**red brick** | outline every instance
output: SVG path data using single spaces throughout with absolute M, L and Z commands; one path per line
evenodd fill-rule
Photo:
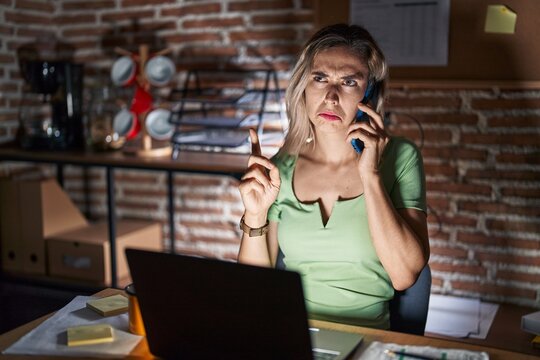
M 18 113 L 16 112 L 9 112 L 5 113 L 0 113 L 0 121 L 10 121 L 17 120 L 18 118 Z
M 475 227 L 477 223 L 477 218 L 472 216 L 453 214 L 446 215 L 442 214 L 439 217 L 441 222 L 446 225 L 453 225 L 464 226 Z
M 83 40 L 80 40 L 76 41 L 72 41 L 71 43 L 74 48 L 74 49 L 78 50 L 89 49 L 94 49 L 99 48 L 100 43 L 99 40 L 87 40 L 81 41 Z
M 218 28 L 239 26 L 243 26 L 244 22 L 243 18 L 239 17 L 232 17 L 228 18 L 208 18 L 196 20 L 187 20 L 183 21 L 182 26 L 184 29 L 201 28 L 212 28 L 210 29 Z
M 516 145 L 520 146 L 529 145 L 539 145 L 540 135 L 536 134 L 482 134 L 462 133 L 460 142 L 461 144 L 490 145 Z
M 120 172 L 116 172 L 115 175 L 115 181 L 125 183 L 148 184 L 158 184 L 158 178 L 155 173 L 140 173 Z
M 431 255 L 437 255 L 450 257 L 456 259 L 466 259 L 468 251 L 460 248 L 441 247 L 437 246 L 431 246 Z
M 455 125 L 476 125 L 478 122 L 478 116 L 471 114 L 462 114 L 458 113 L 442 114 L 437 113 L 433 114 L 409 114 L 398 112 L 394 112 L 393 116 L 397 124 L 410 123 L 415 123 L 414 119 L 422 124 Z
M 467 184 L 457 183 L 439 182 L 435 182 L 431 181 L 427 183 L 427 191 L 442 191 L 448 194 L 453 193 L 465 194 L 486 195 L 490 195 L 492 191 L 491 186 L 487 185 Z
M 194 236 L 190 236 L 190 241 L 197 243 L 201 242 L 205 243 L 226 244 L 239 244 L 240 242 L 240 238 L 226 238 L 208 237 Z
M 528 199 L 536 198 L 540 198 L 540 189 L 530 188 L 518 188 L 513 186 L 511 187 L 503 187 L 501 190 L 501 194 L 506 197 L 524 197 Z
M 150 19 L 154 18 L 155 12 L 154 10 L 142 10 L 138 11 L 131 11 L 113 12 L 109 12 L 101 15 L 102 21 L 107 22 L 113 22 L 125 20 L 136 20 L 138 21 L 145 18 Z
M 455 290 L 465 290 L 474 292 L 479 293 L 512 297 L 519 297 L 523 298 L 536 299 L 536 291 L 529 289 L 522 289 L 514 287 L 485 283 L 472 282 L 453 280 L 451 283 L 451 287 Z
M 18 90 L 18 84 L 13 82 L 2 82 L 4 83 L 0 83 L 0 91 L 11 92 L 17 92 Z
M 540 256 L 528 256 L 512 254 L 504 253 L 496 253 L 484 251 L 475 251 L 475 258 L 483 262 L 487 262 L 499 264 L 527 265 L 532 266 L 540 266 Z
M 202 14 L 219 13 L 221 10 L 221 4 L 217 3 L 210 3 L 206 4 L 195 4 L 185 5 L 180 7 L 161 9 L 161 16 L 175 16 L 179 17 L 187 15 Z
M 153 203 L 141 202 L 126 200 L 117 200 L 116 203 L 116 209 L 119 210 L 147 210 L 153 212 L 157 212 L 159 209 L 159 204 Z
M 14 32 L 14 28 L 10 26 L 8 26 L 0 25 L 0 34 L 5 35 L 12 35 Z
M 209 201 L 213 202 L 218 201 L 236 202 L 240 199 L 239 195 L 236 196 L 230 193 L 216 194 L 211 194 L 185 193 L 182 197 L 184 201 Z
M 17 36 L 22 37 L 36 37 L 51 36 L 51 38 L 54 38 L 55 34 L 55 32 L 51 30 L 52 31 L 44 30 L 46 29 L 28 28 L 18 28 L 16 31 Z
M 449 109 L 459 109 L 461 105 L 461 98 L 453 96 L 443 97 L 432 97 L 426 96 L 424 97 L 417 97 L 413 98 L 405 97 L 393 97 L 388 100 L 389 107 L 395 108 L 399 108 L 406 107 L 404 108 L 423 107 L 443 107 Z
M 202 187 L 221 186 L 221 179 L 218 177 L 198 177 L 187 175 L 176 175 L 174 181 L 175 186 L 196 187 Z
M 164 186 L 163 186 L 159 188 L 163 190 L 146 190 L 126 188 L 123 189 L 123 193 L 126 198 L 146 198 L 159 199 L 163 199 L 167 196 L 167 192 L 164 188 Z
M 251 1 L 233 2 L 229 3 L 228 10 L 231 11 L 242 11 L 265 10 L 269 10 L 289 8 L 293 8 L 293 0 L 265 1 L 257 0 L 259 1 Z
M 496 156 L 496 161 L 500 163 L 524 164 L 539 165 L 540 163 L 540 157 L 538 152 L 534 152 L 536 153 L 518 154 L 510 153 L 506 153 L 500 154 Z M 540 134 L 538 138 L 540 144 Z
M 505 270 L 498 270 L 496 275 L 497 279 L 513 281 L 525 282 L 540 283 L 540 274 L 530 273 L 526 273 L 517 271 Z
M 498 117 L 488 118 L 487 122 L 488 128 L 499 127 L 509 128 L 524 127 L 529 127 L 540 128 L 540 116 L 511 116 L 513 117 L 507 116 L 509 117 Z
M 426 175 L 435 176 L 443 176 L 456 177 L 457 175 L 457 170 L 455 166 L 451 165 L 439 165 L 425 164 L 424 167 Z
M 443 279 L 438 278 L 434 277 L 432 279 L 432 286 L 438 287 L 442 287 L 444 283 Z
M 522 206 L 512 205 L 494 202 L 472 201 L 458 201 L 458 212 L 463 210 L 483 213 L 508 214 L 515 214 L 533 217 L 540 216 L 540 207 L 534 206 Z
M 427 195 L 427 202 L 429 206 L 438 210 L 448 210 L 450 202 L 447 198 L 443 198 L 438 196 L 432 196 L 429 192 Z
M 74 28 L 67 28 L 62 30 L 62 35 L 67 38 L 71 37 L 88 36 L 100 36 L 109 33 L 112 29 L 106 25 L 100 25 L 99 27 L 93 26 L 94 27 Z
M 294 12 L 288 12 L 283 14 L 271 15 L 260 15 L 252 17 L 252 21 L 254 25 L 288 25 L 302 23 L 309 23 L 313 22 L 314 18 L 311 13 L 305 13 L 301 14 Z
M 181 33 L 173 35 L 169 35 L 163 36 L 163 39 L 167 41 L 168 43 L 172 43 L 185 44 L 189 42 L 202 41 L 218 41 L 222 40 L 220 33 L 214 33 L 202 32 L 200 33 Z
M 15 4 L 15 8 L 18 9 L 27 9 L 49 13 L 55 12 L 54 11 L 54 7 L 53 3 L 49 2 L 38 1 L 24 0 L 17 0 Z
M 436 271 L 445 272 L 465 274 L 483 276 L 487 275 L 487 271 L 484 267 L 477 265 L 454 264 L 446 263 L 430 262 L 430 267 L 432 271 Z
M 115 0 L 94 0 L 90 1 L 78 1 L 62 2 L 62 9 L 65 11 L 76 10 L 74 11 L 87 9 L 90 10 L 94 10 L 111 9 L 115 8 Z
M 85 23 L 96 23 L 97 19 L 95 14 L 91 14 L 85 13 L 86 14 L 64 15 L 60 15 L 55 17 L 54 19 L 54 23 L 60 25 L 73 24 L 77 24 L 77 25 Z
M 209 228 L 213 230 L 228 231 L 236 231 L 236 224 L 216 222 L 200 222 L 194 221 L 182 220 L 181 222 L 181 226 L 189 229 L 196 228 Z
M 475 169 L 469 169 L 466 173 L 466 178 L 471 179 L 486 179 L 507 180 L 530 181 L 537 181 L 540 177 L 540 173 L 532 171 L 504 170 L 497 170 Z
M 511 237 L 501 237 L 493 235 L 488 235 L 481 233 L 473 233 L 463 232 L 459 231 L 456 236 L 456 241 L 459 242 L 470 244 L 488 246 L 492 246 L 502 248 L 515 248 L 536 250 L 540 250 L 540 241 L 531 240 Z
M 185 206 L 178 206 L 180 207 L 176 207 L 176 212 L 182 214 L 193 214 L 212 215 L 223 215 L 223 211 L 221 208 L 203 207 L 201 208 Z
M 151 5 L 157 5 L 174 3 L 177 1 L 173 0 L 122 0 L 121 5 L 123 7 L 128 7 L 141 6 L 153 4 Z
M 3 5 L 7 6 L 11 6 L 13 2 L 12 0 L 0 0 L 0 4 Z
M 432 223 L 432 221 L 433 217 L 428 217 L 428 235 L 430 240 L 433 241 L 445 242 L 449 242 L 450 237 L 449 233 L 441 231 L 441 225 L 438 223 Z
M 235 47 L 219 47 L 214 46 L 210 47 L 192 47 L 183 49 L 180 53 L 181 56 L 194 57 L 199 57 L 220 56 L 226 56 L 233 57 L 238 55 L 238 49 Z
M 10 12 L 6 11 L 4 15 L 6 22 L 11 22 L 19 24 L 34 25 L 50 25 L 52 22 L 50 16 L 33 15 L 25 14 L 17 12 Z
M 11 63 L 15 62 L 15 57 L 13 55 L 9 54 L 0 54 L 0 63 Z
M 483 162 L 487 160 L 488 153 L 486 150 L 466 149 L 461 146 L 444 147 L 424 146 L 421 151 L 424 158 L 433 158 L 437 159 L 444 158 L 452 159 L 471 160 L 481 161 Z
M 526 99 L 471 99 L 471 107 L 476 110 L 488 110 L 490 111 L 500 109 L 504 110 L 511 109 L 540 109 L 540 99 L 524 98 Z
M 262 31 L 253 31 L 231 32 L 229 35 L 231 41 L 236 42 L 240 41 L 257 40 L 290 40 L 296 38 L 296 31 L 293 29 L 270 29 Z
M 505 231 L 521 232 L 540 233 L 540 223 L 529 222 L 519 221 L 505 221 L 501 220 L 487 219 L 486 222 L 486 228 L 490 230 Z
M 247 48 L 247 56 L 270 56 L 291 55 L 296 55 L 300 50 L 300 46 L 295 44 L 287 45 L 281 45 L 278 44 L 270 46 L 263 46 L 251 47 L 251 46 Z

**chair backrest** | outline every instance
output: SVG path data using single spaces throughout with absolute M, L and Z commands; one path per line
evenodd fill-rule
M 389 304 L 391 329 L 389 330 L 412 334 L 423 335 L 427 318 L 431 286 L 431 272 L 428 264 L 426 265 L 420 274 L 417 280 L 413 286 L 403 291 L 395 291 L 394 298 L 390 300 Z M 285 269 L 285 265 L 283 260 L 284 256 L 279 248 L 275 267 L 279 269 Z
M 420 335 L 424 335 L 425 326 L 427 318 L 431 286 L 431 273 L 429 265 L 426 265 L 420 274 L 417 280 L 413 286 L 403 291 L 395 291 L 394 298 L 389 301 L 391 330 L 406 333 Z

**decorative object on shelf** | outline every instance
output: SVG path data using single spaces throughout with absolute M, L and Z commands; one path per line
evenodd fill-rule
M 176 71 L 174 63 L 166 56 L 171 50 L 165 49 L 149 55 L 149 45 L 139 45 L 139 54 L 134 54 L 126 50 L 119 48 L 114 49 L 121 56 L 114 63 L 111 69 L 111 79 L 116 86 L 136 86 L 130 108 L 124 108 L 117 113 L 113 121 L 113 129 L 127 140 L 134 140 L 140 135 L 140 143 L 125 147 L 124 152 L 140 156 L 150 157 L 169 156 L 172 150 L 170 144 L 162 141 L 168 139 L 172 135 L 173 127 L 168 121 L 170 116 L 165 119 L 168 110 L 154 107 L 154 100 L 150 92 L 152 86 L 158 87 L 167 85 L 172 79 Z

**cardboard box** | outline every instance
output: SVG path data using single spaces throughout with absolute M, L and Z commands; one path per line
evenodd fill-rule
M 20 213 L 18 195 L 19 197 L 18 183 L 11 178 L 0 178 L 0 226 L 1 262 L 3 271 L 11 271 L 18 272 L 22 271 L 22 246 L 20 232 Z
M 48 260 L 50 276 L 86 281 L 98 285 L 111 285 L 110 247 L 108 235 L 108 224 L 104 222 L 91 225 L 87 227 L 55 235 L 47 239 Z M 129 271 L 125 255 L 125 247 L 139 248 L 157 251 L 162 251 L 161 225 L 155 222 L 128 220 L 121 220 L 116 223 L 116 245 L 117 279 L 129 278 Z
M 0 208 L 1 220 L 2 266 L 4 270 L 37 274 L 46 274 L 46 267 L 45 238 L 54 234 L 88 226 L 87 220 L 59 185 L 55 179 L 46 179 L 22 180 L 7 178 L 3 178 L 0 184 L 1 203 Z

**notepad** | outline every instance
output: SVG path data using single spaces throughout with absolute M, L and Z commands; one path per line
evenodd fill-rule
M 113 332 L 113 328 L 108 324 L 97 324 L 93 325 L 90 325 L 74 327 L 67 328 L 67 346 L 73 346 L 88 345 L 112 342 L 114 339 Z
M 117 315 L 126 312 L 128 309 L 128 300 L 125 296 L 119 295 L 115 295 L 103 298 L 92 300 L 87 301 L 86 307 L 89 308 L 103 316 L 108 316 Z

